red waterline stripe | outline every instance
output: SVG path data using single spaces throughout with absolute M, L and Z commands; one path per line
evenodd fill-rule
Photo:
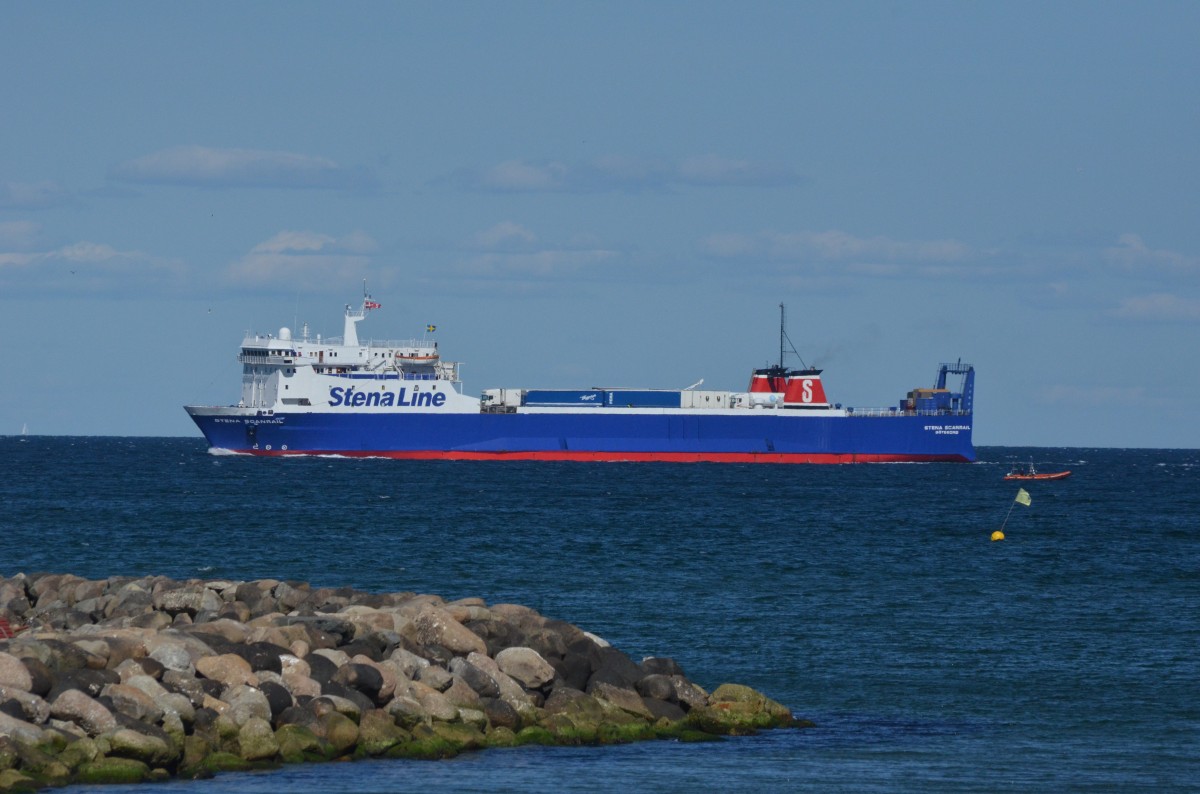
M 969 462 L 965 457 L 957 455 L 927 455 L 872 453 L 724 453 L 587 451 L 563 450 L 495 452 L 486 451 L 430 450 L 407 451 L 383 450 L 374 451 L 352 450 L 230 450 L 242 454 L 277 457 L 302 455 L 425 460 L 512 461 L 645 462 L 679 462 L 826 464 L 918 462 Z

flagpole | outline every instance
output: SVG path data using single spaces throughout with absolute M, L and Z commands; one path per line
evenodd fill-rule
M 1031 499 L 1029 495 L 1023 488 L 1019 488 L 1016 496 L 1013 500 L 1011 504 L 1000 529 L 993 532 L 991 535 L 991 541 L 1002 541 L 1005 537 L 1003 531 L 1014 507 L 1018 502 L 1028 507 L 1031 503 Z
M 1017 503 L 1015 499 L 1014 499 L 1010 506 L 1005 518 L 1000 529 L 1002 533 L 1006 525 L 1007 521 L 1010 516 L 1013 509 Z

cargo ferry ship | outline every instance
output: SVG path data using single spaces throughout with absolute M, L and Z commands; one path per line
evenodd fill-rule
M 214 452 L 265 456 L 318 455 L 415 459 L 816 463 L 974 461 L 972 438 L 974 367 L 960 362 L 939 365 L 932 387 L 912 389 L 894 407 L 867 409 L 844 407 L 827 399 L 821 369 L 784 367 L 782 306 L 780 363 L 753 370 L 747 391 L 598 388 L 577 389 L 491 388 L 477 398 L 464 393 L 457 363 L 443 359 L 431 325 L 422 339 L 361 341 L 357 325 L 381 305 L 365 294 L 361 305 L 346 305 L 342 337 L 310 336 L 306 324 L 298 336 L 285 326 L 275 334 L 246 336 L 241 345 L 242 384 L 239 402 L 224 406 L 184 406 Z

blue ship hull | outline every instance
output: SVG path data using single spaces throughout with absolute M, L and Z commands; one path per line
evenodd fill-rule
M 430 459 L 486 459 L 839 463 L 844 462 L 975 461 L 970 415 L 915 415 L 907 414 L 820 416 L 783 410 L 748 412 L 744 415 L 675 413 L 610 413 L 601 409 L 566 413 L 483 413 L 475 414 L 278 412 L 256 416 L 191 414 L 213 448 L 254 455 L 288 455 L 307 454 Z
M 306 326 L 298 338 L 285 326 L 276 335 L 248 334 L 241 344 L 242 394 L 237 406 L 189 406 L 185 407 L 214 450 L 257 455 L 329 455 L 425 459 L 669 461 L 828 463 L 975 460 L 971 438 L 974 369 L 960 361 L 941 364 L 933 387 L 913 389 L 894 409 L 858 411 L 828 400 L 819 368 L 789 369 L 783 366 L 784 318 L 781 304 L 779 365 L 754 370 L 748 391 L 627 388 L 553 389 L 486 389 L 477 400 L 462 393 L 457 363 L 446 361 L 433 338 L 360 342 L 355 326 L 380 306 L 365 290 L 361 308 L 346 305 L 343 337 L 310 337 Z M 963 377 L 958 391 L 948 387 L 950 374 Z

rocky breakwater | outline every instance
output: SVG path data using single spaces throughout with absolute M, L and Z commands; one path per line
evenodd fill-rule
M 191 777 L 274 764 L 367 757 L 442 758 L 467 750 L 525 744 L 597 744 L 659 738 L 698 740 L 803 725 L 786 708 L 748 687 L 726 683 L 709 692 L 687 678 L 673 659 L 649 658 L 636 662 L 598 637 L 523 606 L 409 593 L 383 594 L 281 581 L 174 580 L 163 577 L 85 579 L 69 574 L 22 574 L 0 579 L 0 613 L 18 633 L 0 641 L 0 791 L 73 783 L 122 782 Z

